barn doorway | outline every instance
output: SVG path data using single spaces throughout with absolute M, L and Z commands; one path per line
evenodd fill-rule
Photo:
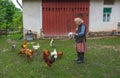
M 67 36 L 68 32 L 72 32 L 70 31 L 74 32 L 76 27 L 75 28 L 74 19 L 76 17 L 81 17 L 84 21 L 87 27 L 87 31 L 88 30 L 89 18 L 89 0 L 65 0 L 67 1 L 63 0 L 43 0 L 42 3 L 42 10 L 43 18 L 42 16 L 43 24 L 43 31 L 45 35 L 45 37 L 49 37 L 62 36 Z

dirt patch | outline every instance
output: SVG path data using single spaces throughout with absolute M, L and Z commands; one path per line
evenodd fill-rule
M 26 44 L 35 44 L 37 42 L 29 42 Z
M 0 52 L 5 52 L 9 50 L 9 49 L 4 48 L 0 50 L 2 51 Z
M 120 51 L 120 46 L 115 47 L 117 46 L 105 45 L 93 45 L 95 46 L 91 46 L 87 48 L 99 49 L 113 49 L 115 51 Z
M 7 39 L 7 43 L 14 44 L 18 43 L 17 42 L 13 40 L 9 39 Z
M 105 45 L 100 47 L 105 48 L 109 48 L 114 49 L 115 47 L 116 46 L 111 46 Z
M 89 37 L 86 39 L 104 39 L 111 38 L 115 38 L 117 36 L 103 36 L 101 37 Z

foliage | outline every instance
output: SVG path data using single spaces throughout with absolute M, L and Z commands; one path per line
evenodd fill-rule
M 23 23 L 22 20 L 22 13 L 20 9 L 16 9 L 13 19 L 14 24 L 12 28 L 14 30 L 21 30 L 22 28 Z
M 23 22 L 21 21 L 22 17 L 22 13 L 21 10 L 17 9 L 14 4 L 13 4 L 11 0 L 0 0 L 0 29 L 8 29 L 13 30 L 17 27 L 15 27 L 16 25 L 16 21 L 20 20 L 18 21 Z M 17 19 L 15 21 L 14 19 L 17 15 Z M 23 23 L 17 23 L 21 25 Z M 18 25 L 17 24 L 17 26 L 18 26 Z

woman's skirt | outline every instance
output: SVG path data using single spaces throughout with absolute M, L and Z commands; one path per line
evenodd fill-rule
M 76 43 L 76 52 L 86 52 L 86 42 L 84 41 L 80 43 Z

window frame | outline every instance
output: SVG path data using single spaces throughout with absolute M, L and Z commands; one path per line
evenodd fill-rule
M 110 22 L 111 19 L 112 7 L 104 7 L 103 10 L 103 22 Z M 106 12 L 106 10 L 107 10 L 107 11 Z
M 104 0 L 104 5 L 114 5 L 115 1 L 116 0 Z

